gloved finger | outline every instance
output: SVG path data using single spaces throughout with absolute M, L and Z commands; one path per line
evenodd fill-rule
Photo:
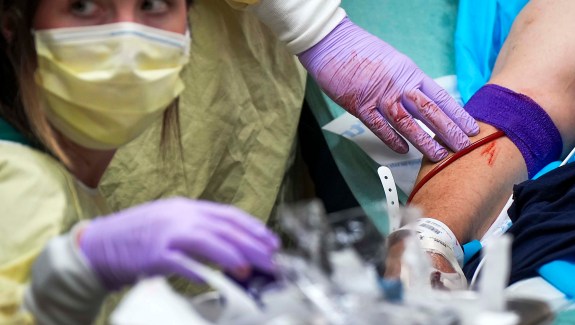
M 403 104 L 434 132 L 451 150 L 458 151 L 470 145 L 470 141 L 467 135 L 460 129 L 458 125 L 445 114 L 434 102 L 418 89 L 414 89 L 405 93 L 404 96 Z
M 229 205 L 215 204 L 211 202 L 198 201 L 197 207 L 200 212 L 218 220 L 221 220 L 227 222 L 261 240 L 270 248 L 276 250 L 279 248 L 280 244 L 279 238 L 260 221 L 242 210 Z
M 430 78 L 426 78 L 421 85 L 421 91 L 439 106 L 439 107 L 450 119 L 454 121 L 461 130 L 468 136 L 474 136 L 478 134 L 480 130 L 478 125 L 474 118 L 469 115 L 448 93 L 433 80 Z
M 448 152 L 426 132 L 418 125 L 412 115 L 405 109 L 400 101 L 395 101 L 390 103 L 390 105 L 384 112 L 391 125 L 427 157 L 432 161 L 436 162 L 444 158 L 448 155 Z
M 217 264 L 224 269 L 233 272 L 240 270 L 249 269 L 249 263 L 240 251 L 235 247 L 209 231 L 202 229 L 193 229 L 189 236 L 180 236 L 174 239 L 170 244 L 170 249 L 174 250 L 178 250 L 196 260 L 200 259 Z
M 221 223 L 217 224 L 212 223 L 209 226 L 212 233 L 218 235 L 223 240 L 228 242 L 239 251 L 250 264 L 262 270 L 271 272 L 275 270 L 275 267 L 273 261 L 273 255 L 276 250 L 265 246 L 260 241 L 230 225 Z
M 403 154 L 407 153 L 409 149 L 408 143 L 391 127 L 387 121 L 375 107 L 358 110 L 358 114 L 357 117 L 380 139 L 391 149 L 398 153 Z
M 178 251 L 170 251 L 164 258 L 165 266 L 163 270 L 165 274 L 160 274 L 166 276 L 175 274 L 183 277 L 191 281 L 201 284 L 205 283 L 204 279 L 188 267 L 186 267 L 186 261 L 191 260 L 188 256 Z

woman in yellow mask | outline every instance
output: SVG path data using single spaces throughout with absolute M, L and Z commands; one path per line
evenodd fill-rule
M 1 7 L 0 100 L 0 264 L 0 323 L 89 324 L 96 316 L 105 297 L 145 276 L 178 274 L 190 280 L 199 280 L 189 266 L 196 259 L 216 264 L 238 278 L 245 278 L 253 267 L 269 272 L 273 269 L 272 256 L 279 246 L 277 238 L 260 222 L 238 209 L 214 203 L 177 198 L 156 201 L 111 214 L 96 188 L 116 149 L 134 139 L 154 121 L 164 118 L 165 143 L 177 141 L 177 125 L 169 120 L 176 113 L 179 95 L 184 88 L 178 74 L 187 62 L 190 43 L 187 21 L 188 2 L 184 1 L 132 0 L 81 1 L 57 0 L 4 0 Z

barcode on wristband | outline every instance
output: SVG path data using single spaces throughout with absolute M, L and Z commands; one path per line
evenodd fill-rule
M 421 227 L 426 228 L 433 232 L 437 235 L 441 234 L 442 232 L 442 231 L 433 226 L 429 224 L 423 224 L 425 223 L 418 225 Z

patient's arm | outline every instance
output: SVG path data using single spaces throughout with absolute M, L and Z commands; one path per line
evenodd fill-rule
M 527 170 L 520 152 L 508 138 L 502 137 L 475 150 L 455 161 L 438 174 L 429 180 L 417 193 L 411 203 L 421 208 L 426 216 L 440 220 L 452 230 L 461 244 L 480 237 L 504 206 L 511 193 L 512 185 L 527 179 Z M 497 131 L 494 127 L 480 122 L 481 133 L 472 139 L 473 142 Z M 437 164 L 426 161 L 421 168 L 418 181 Z
M 564 155 L 575 144 L 575 33 L 575 21 L 572 17 L 575 12 L 575 1 L 569 0 L 556 1 L 546 0 L 534 0 L 529 2 L 517 18 L 497 61 L 490 83 L 494 83 L 531 97 L 548 113 L 559 130 L 564 145 Z M 525 162 L 519 150 L 508 138 L 504 137 L 483 146 L 456 161 L 430 180 L 413 198 L 412 203 L 422 208 L 426 216 L 438 219 L 447 225 L 454 233 L 460 243 L 465 243 L 481 236 L 500 212 L 512 191 L 512 185 L 527 179 L 527 170 Z M 496 131 L 492 126 L 481 124 L 481 134 L 475 138 L 481 138 Z M 420 172 L 419 179 L 425 175 L 434 165 L 426 161 Z M 449 271 L 440 258 L 434 258 L 435 266 L 444 271 Z

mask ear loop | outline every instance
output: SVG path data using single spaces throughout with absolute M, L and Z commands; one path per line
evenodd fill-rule
M 186 30 L 185 37 L 187 40 L 186 44 L 185 51 L 186 56 L 189 56 L 191 50 L 191 46 L 193 41 L 189 24 Z

